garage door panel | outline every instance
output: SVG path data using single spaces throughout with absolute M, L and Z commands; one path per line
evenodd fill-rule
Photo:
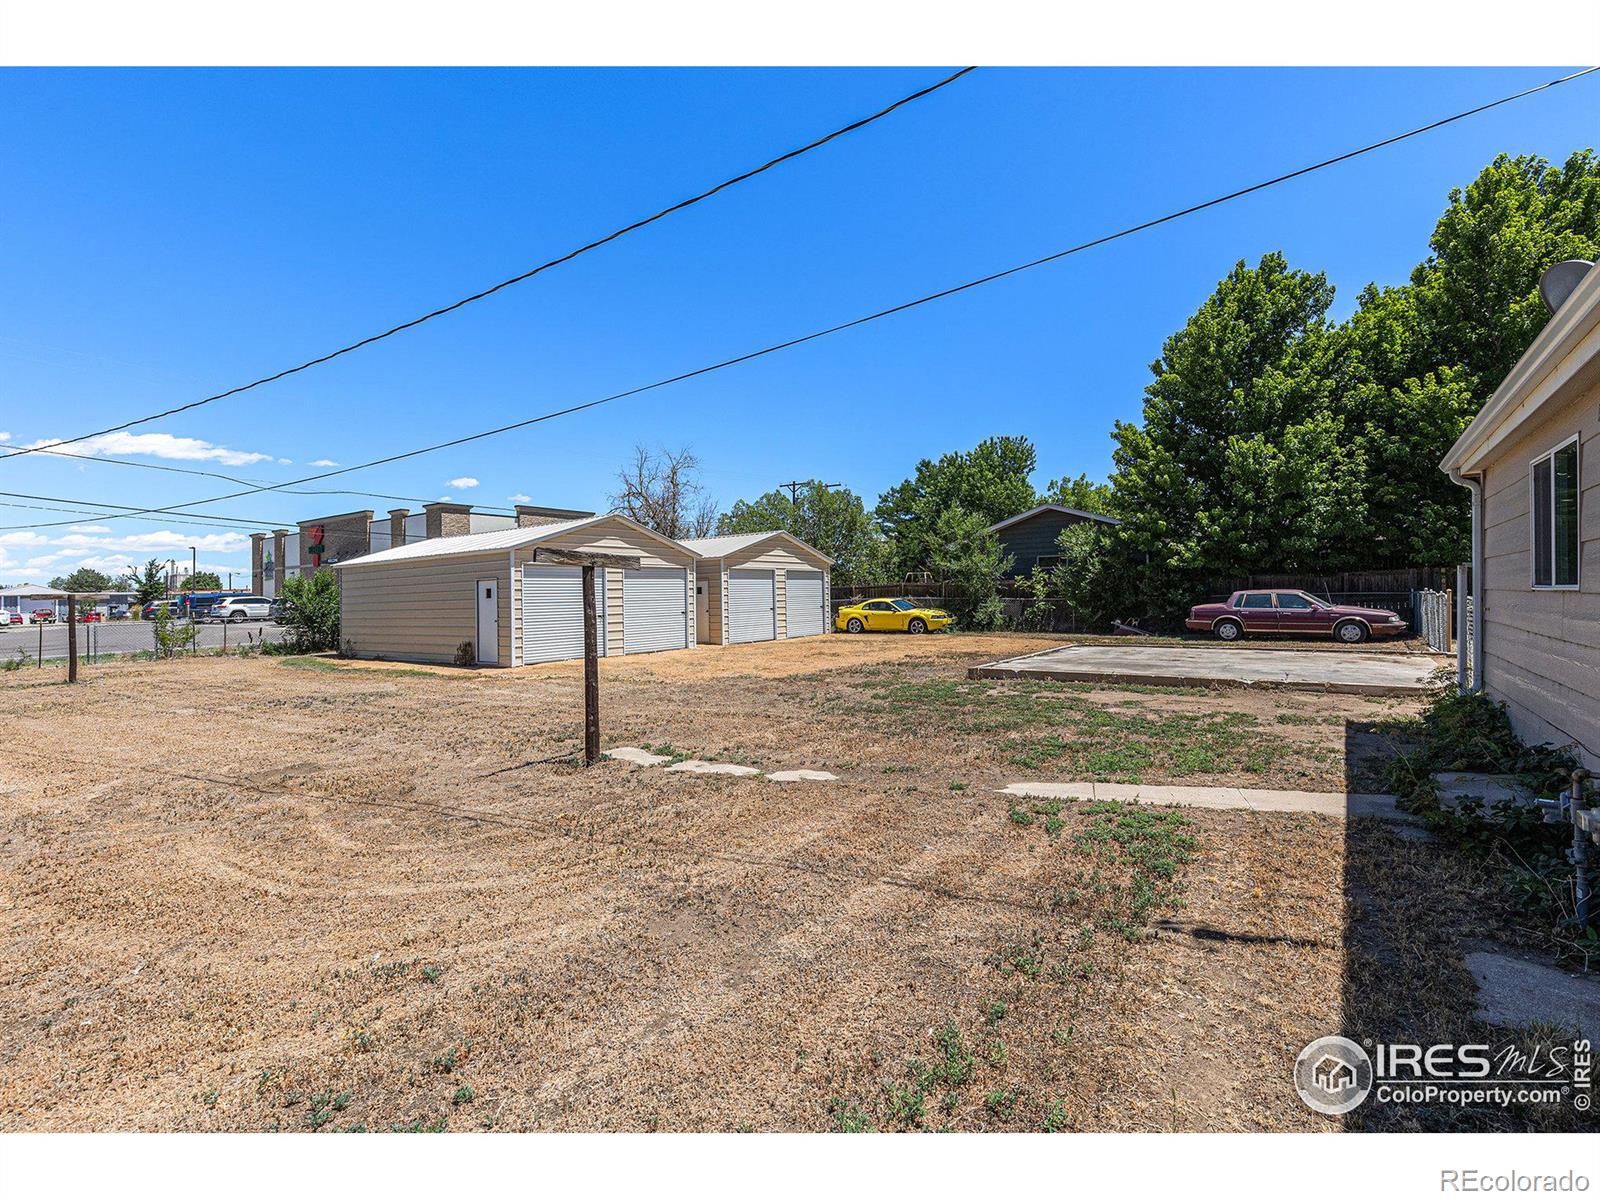
M 821 634 L 826 630 L 823 572 L 806 572 L 789 570 L 786 580 L 786 596 L 787 636 L 791 638 Z
M 584 652 L 582 567 L 528 565 L 524 569 L 522 592 L 521 630 L 522 662 L 528 664 L 581 658 Z M 606 653 L 605 608 L 605 568 L 596 568 L 597 637 L 600 655 Z
M 731 570 L 729 574 L 728 597 L 729 643 L 744 643 L 774 639 L 776 635 L 775 573 L 771 571 Z
M 689 611 L 686 570 L 678 568 L 654 568 L 623 571 L 623 647 L 625 654 L 686 648 Z

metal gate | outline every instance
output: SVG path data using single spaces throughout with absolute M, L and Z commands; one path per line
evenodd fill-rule
M 624 604 L 623 608 L 624 654 L 686 648 L 688 643 L 687 626 L 689 617 L 688 576 L 685 569 L 652 568 L 623 571 Z
M 773 571 L 733 570 L 729 572 L 728 597 L 728 642 L 743 643 L 774 639 L 776 635 L 775 608 L 775 575 Z

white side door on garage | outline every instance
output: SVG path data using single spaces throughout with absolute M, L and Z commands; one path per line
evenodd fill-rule
M 789 570 L 786 579 L 787 636 L 791 638 L 819 634 L 826 631 L 826 612 L 822 572 Z
M 624 569 L 623 576 L 623 621 L 624 653 L 633 653 L 686 648 L 688 642 L 689 599 L 687 570 L 679 568 Z
M 774 639 L 776 635 L 775 574 L 772 570 L 730 570 L 727 596 L 729 643 L 744 643 Z
M 584 650 L 582 567 L 530 565 L 524 566 L 521 623 L 522 662 L 526 664 L 582 658 Z M 600 655 L 606 654 L 605 623 L 605 568 L 595 568 L 598 647 Z

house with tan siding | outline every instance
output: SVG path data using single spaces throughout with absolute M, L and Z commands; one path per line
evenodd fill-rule
M 1519 735 L 1529 742 L 1575 747 L 1590 769 L 1600 767 L 1600 460 L 1600 270 L 1590 269 L 1558 304 L 1545 327 L 1442 461 L 1441 468 L 1470 491 L 1472 503 L 1471 650 L 1460 663 L 1463 689 L 1484 692 L 1504 704 Z M 1569 279 L 1583 267 L 1564 263 Z

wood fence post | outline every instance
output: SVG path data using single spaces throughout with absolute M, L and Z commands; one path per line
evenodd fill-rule
M 585 736 L 584 762 L 587 767 L 598 763 L 600 755 L 597 609 L 595 585 L 595 568 L 593 564 L 583 564 L 582 569 L 583 608 L 584 618 L 584 680 Z
M 75 683 L 77 679 L 78 667 L 76 626 L 77 622 L 76 597 L 74 593 L 69 593 L 67 599 L 67 609 L 68 683 Z

